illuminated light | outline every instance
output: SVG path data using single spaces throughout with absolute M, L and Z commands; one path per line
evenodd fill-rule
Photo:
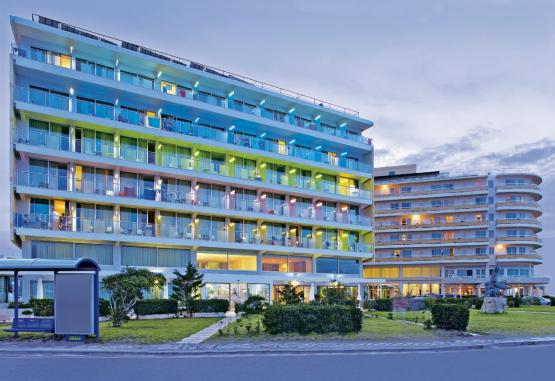
M 317 204 L 316 202 L 316 207 L 321 207 L 322 206 L 322 202 L 318 202 Z
M 196 151 L 194 154 L 194 156 L 198 156 L 200 153 L 200 151 Z
M 289 173 L 292 174 L 296 172 L 296 168 L 295 170 L 294 168 L 290 170 Z
M 316 147 L 315 150 L 319 150 L 323 147 L 320 145 Z
M 348 207 L 346 206 L 344 206 L 340 209 L 345 212 L 346 211 L 348 210 Z
M 157 78 L 160 78 L 162 74 L 162 71 L 159 71 L 157 75 Z
M 339 125 L 341 126 L 338 127 L 342 128 L 346 126 L 348 124 L 345 122 Z
M 265 104 L 266 100 L 264 99 L 258 104 L 261 106 Z
M 260 138 L 264 138 L 266 136 L 266 132 L 265 132 L 261 134 L 260 137 Z
M 297 199 L 295 198 L 294 198 L 290 200 L 291 205 L 292 204 L 296 203 Z
M 197 117 L 194 122 L 194 123 L 198 123 L 200 119 L 200 117 Z
M 116 99 L 115 102 L 116 107 L 119 103 L 119 99 Z
M 296 141 L 296 139 L 292 139 L 289 143 L 290 144 L 294 144 Z
M 69 90 L 70 95 L 74 95 L 74 90 L 75 89 L 71 88 Z
M 314 120 L 317 121 L 321 118 L 321 115 L 317 115 L 319 116 L 316 116 Z
M 263 168 L 267 167 L 266 166 L 266 163 L 262 163 L 260 167 Z
M 290 109 L 288 113 L 290 114 L 294 112 L 295 110 L 294 106 L 293 108 Z
M 348 181 L 349 180 L 345 178 L 341 178 L 340 181 L 341 182 L 343 183 Z
M 160 144 L 162 143 L 158 144 L 158 149 L 161 149 L 162 148 L 162 144 Z M 161 180 L 160 179 L 160 181 L 161 181 Z
M 236 223 L 232 222 L 229 224 L 229 227 L 233 227 L 235 224 Z
M 314 177 L 317 179 L 320 179 L 322 176 L 322 174 L 318 174 Z
M 199 218 L 195 219 L 195 223 L 199 223 L 201 221 L 198 219 Z
M 194 85 L 194 88 L 197 88 L 199 84 L 199 81 L 196 81 Z
M 233 157 L 229 159 L 229 162 L 232 163 L 235 161 L 235 157 Z
M 235 190 L 231 190 L 230 193 L 230 195 L 235 195 Z
M 158 114 L 161 114 L 162 113 L 162 109 L 161 107 L 158 111 Z
M 322 231 L 319 231 L 315 234 L 320 235 L 324 234 L 323 233 Z
M 233 125 L 229 127 L 229 131 L 233 131 L 235 129 L 235 125 Z
M 232 91 L 228 94 L 228 97 L 232 97 L 234 94 L 235 93 L 234 90 Z
M 264 195 L 261 195 L 261 199 L 266 199 L 267 195 L 266 194 L 262 194 Z
M 339 155 L 342 156 L 346 156 L 347 154 L 347 152 L 343 152 Z
M 295 287 L 299 285 L 300 283 L 299 281 L 293 280 L 295 281 L 291 281 L 290 284 L 291 286 Z
M 266 229 L 266 225 L 261 225 L 261 229 Z
M 119 59 L 116 59 L 115 64 L 115 66 L 118 66 L 119 64 Z
M 194 190 L 198 190 L 199 188 L 199 184 L 196 184 L 194 188 L 196 189 Z
M 72 46 L 70 46 L 70 53 L 73 53 L 74 49 L 74 47 Z

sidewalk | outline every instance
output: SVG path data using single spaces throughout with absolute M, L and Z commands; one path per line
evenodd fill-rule
M 86 344 L 59 342 L 0 342 L 0 357 L 30 355 L 70 355 L 74 356 L 95 355 L 130 356 L 177 356 L 261 354 L 318 353 L 355 353 L 404 352 L 457 350 L 515 346 L 555 344 L 555 336 L 543 337 L 481 337 L 463 337 L 443 340 L 423 341 L 384 341 L 380 342 L 368 341 L 335 340 L 331 341 L 313 340 L 267 341 L 207 343 L 203 344 L 184 344 L 180 342 L 157 345 L 111 344 L 90 343 Z

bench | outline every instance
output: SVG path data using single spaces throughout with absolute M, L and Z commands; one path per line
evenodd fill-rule
M 16 318 L 12 323 L 12 327 L 10 328 L 4 329 L 4 331 L 9 332 L 49 332 L 54 333 L 54 318 Z

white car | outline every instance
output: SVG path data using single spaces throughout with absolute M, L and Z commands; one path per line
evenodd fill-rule
M 539 296 L 529 296 L 523 298 L 523 301 L 529 304 L 544 305 L 551 305 L 551 300 L 547 298 Z

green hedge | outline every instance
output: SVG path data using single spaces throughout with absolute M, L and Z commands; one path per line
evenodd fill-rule
M 261 296 L 257 295 L 253 295 L 248 297 L 244 303 L 238 304 L 236 306 L 236 312 L 243 312 L 246 314 L 257 314 L 261 313 L 267 303 L 265 298 Z
M 474 304 L 474 308 L 478 310 L 480 310 L 483 304 L 484 300 L 485 299 L 480 298 L 478 299 L 476 299 Z
M 199 299 L 193 301 L 192 308 L 192 312 L 211 313 L 216 313 L 227 312 L 229 308 L 229 301 L 225 299 Z
M 135 314 L 139 316 L 159 314 L 177 314 L 178 308 L 178 304 L 176 300 L 170 299 L 149 299 L 145 300 L 140 300 L 135 303 L 134 310 Z
M 435 303 L 432 308 L 432 323 L 438 328 L 449 330 L 453 330 L 466 331 L 469 319 L 469 309 L 466 305 L 458 304 L 441 304 Z
M 368 310 L 372 309 L 378 311 L 392 311 L 392 308 L 393 304 L 392 299 L 376 299 L 374 300 L 366 300 L 364 303 L 363 307 Z
M 326 333 L 335 332 L 340 333 L 357 332 L 361 330 L 362 326 L 362 311 L 356 307 L 339 305 L 312 305 L 301 304 L 297 305 L 272 305 L 264 310 L 262 321 L 267 332 L 271 334 L 290 333 L 308 334 L 313 332 L 316 333 Z
M 20 302 L 18 304 L 18 308 L 22 309 L 25 308 L 32 308 L 31 304 L 30 303 Z M 13 301 L 8 304 L 8 308 L 13 309 L 15 305 L 15 303 Z
M 36 317 L 45 317 L 54 316 L 54 299 L 31 299 L 29 302 L 33 311 L 33 315 Z
M 476 304 L 477 297 L 472 296 L 460 298 L 427 298 L 425 301 L 426 308 L 430 309 L 436 304 L 450 304 L 463 305 L 469 308 Z

